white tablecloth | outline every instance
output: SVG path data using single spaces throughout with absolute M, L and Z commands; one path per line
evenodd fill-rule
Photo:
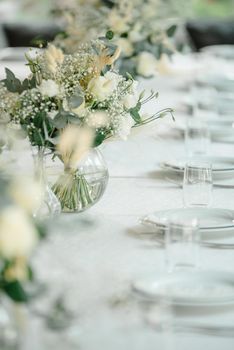
M 195 350 L 199 349 L 230 350 L 234 349 L 234 338 L 194 334 L 174 333 L 169 324 L 181 321 L 234 326 L 234 310 L 231 306 L 211 309 L 199 309 L 172 310 L 164 305 L 159 305 L 160 315 L 166 319 L 164 333 L 153 330 L 144 320 L 146 316 L 146 306 L 142 307 L 131 294 L 130 287 L 132 282 L 145 276 L 151 276 L 157 279 L 160 273 L 165 272 L 164 259 L 164 250 L 148 239 L 140 239 L 135 232 L 140 217 L 148 213 L 161 209 L 182 207 L 182 190 L 166 181 L 162 176 L 158 164 L 162 160 L 169 157 L 181 155 L 184 151 L 183 139 L 171 130 L 172 121 L 167 118 L 142 129 L 127 141 L 118 141 L 107 143 L 102 150 L 108 165 L 110 176 L 108 187 L 102 199 L 92 208 L 83 214 L 64 214 L 51 225 L 49 238 L 38 251 L 35 260 L 35 264 L 40 279 L 48 283 L 48 293 L 36 302 L 36 308 L 48 313 L 50 302 L 63 293 L 68 307 L 77 315 L 72 325 L 61 331 L 47 330 L 45 319 L 31 315 L 24 341 L 23 350 L 50 350 L 54 347 L 58 350 L 80 349 L 85 350 L 144 350 L 167 349 Z M 176 107 L 186 94 L 187 78 L 180 77 L 160 78 L 141 82 L 144 86 L 156 88 L 160 93 L 159 107 Z M 233 270 L 234 262 L 234 254 L 232 250 L 220 250 L 201 248 L 202 269 Z M 214 207 L 234 208 L 234 189 L 222 189 L 214 188 Z M 233 144 L 212 144 L 212 152 L 233 156 Z M 179 113 L 175 113 L 176 118 L 180 118 Z

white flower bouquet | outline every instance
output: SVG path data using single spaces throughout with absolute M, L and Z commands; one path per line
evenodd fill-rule
M 2 106 L 13 122 L 19 124 L 26 134 L 32 146 L 37 146 L 40 150 L 45 149 L 50 150 L 54 157 L 58 157 L 64 165 L 64 173 L 53 186 L 54 192 L 60 201 L 63 210 L 78 210 L 78 202 L 90 204 L 93 200 L 90 187 L 84 176 L 79 173 L 79 161 L 87 150 L 91 147 L 97 147 L 104 141 L 112 137 L 119 137 L 126 139 L 132 129 L 153 121 L 173 111 L 169 108 L 158 112 L 144 119 L 141 114 L 142 106 L 150 100 L 158 97 L 153 91 L 148 97 L 137 93 L 137 82 L 129 75 L 125 77 L 119 74 L 114 68 L 114 63 L 119 55 L 119 49 L 105 37 L 81 46 L 74 54 L 64 55 L 61 50 L 51 45 L 34 59 L 27 55 L 28 63 L 32 73 L 30 77 L 22 82 L 17 79 L 11 71 L 6 70 L 6 78 L 1 84 L 5 95 L 9 97 L 4 99 L 5 105 Z
M 33 282 L 34 276 L 33 271 L 30 265 L 30 258 L 40 239 L 45 236 L 45 229 L 33 219 L 32 212 L 37 209 L 41 202 L 42 198 L 42 192 L 40 186 L 30 179 L 20 179 L 14 180 L 0 173 L 0 191 L 1 195 L 0 208 L 0 290 L 4 293 L 11 299 L 16 302 L 25 302 L 31 297 L 26 286 Z

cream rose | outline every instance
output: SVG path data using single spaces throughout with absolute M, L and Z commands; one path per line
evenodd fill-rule
M 130 94 L 126 96 L 125 97 L 123 101 L 124 106 L 127 110 L 128 109 L 132 108 L 136 106 L 138 100 L 137 96 L 133 94 Z
M 31 222 L 27 214 L 23 210 L 15 206 L 11 206 L 6 208 L 1 212 L 0 219 L 0 252 L 3 257 L 7 259 L 10 259 L 18 257 L 28 257 L 36 245 L 38 240 L 37 232 L 34 226 Z
M 137 68 L 137 72 L 138 74 L 148 78 L 149 77 L 154 76 L 158 74 L 157 67 L 158 62 L 157 61 L 153 54 L 152 54 L 148 52 L 143 52 L 139 54 L 138 59 Z
M 97 100 L 102 101 L 109 97 L 117 87 L 118 83 L 118 75 L 112 72 L 107 72 L 104 76 L 100 76 L 96 78 L 92 78 L 88 85 L 88 89 L 89 91 Z
M 129 57 L 133 55 L 134 51 L 134 49 L 132 43 L 126 38 L 120 38 L 116 41 L 116 45 L 121 49 L 121 51 L 125 57 Z
M 58 84 L 54 81 L 50 79 L 48 80 L 42 80 L 42 82 L 38 88 L 38 89 L 41 93 L 44 96 L 53 97 L 59 95 L 60 91 Z

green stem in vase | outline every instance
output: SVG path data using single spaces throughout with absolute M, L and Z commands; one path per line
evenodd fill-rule
M 64 174 L 61 175 L 57 181 L 53 186 L 52 189 L 59 200 L 63 211 L 81 211 L 87 207 L 95 201 L 92 195 L 92 188 L 86 179 L 84 175 L 79 174 L 78 170 L 74 171 L 75 170 L 65 170 Z

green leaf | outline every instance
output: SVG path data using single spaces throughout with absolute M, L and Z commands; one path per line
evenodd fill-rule
M 114 32 L 112 30 L 108 30 L 106 33 L 106 36 L 105 36 L 108 40 L 112 40 L 114 36 Z
M 26 302 L 28 301 L 28 297 L 20 282 L 18 281 L 15 281 L 11 282 L 4 284 L 3 289 L 8 296 L 13 300 L 16 302 Z
M 22 84 L 23 91 L 24 90 L 32 89 L 36 87 L 36 79 L 34 75 L 31 79 L 25 79 Z
M 129 112 L 131 116 L 134 120 L 137 123 L 141 123 L 142 121 L 141 117 L 139 113 L 139 105 L 137 108 L 137 106 L 135 107 L 130 109 Z
M 105 140 L 106 136 L 104 132 L 100 131 L 96 133 L 93 146 L 96 147 L 100 145 Z
M 23 91 L 22 86 L 20 80 L 16 78 L 14 74 L 10 69 L 6 68 L 5 69 L 6 75 L 6 79 L 5 79 L 2 81 L 5 85 L 8 90 L 9 91 L 15 93 L 21 93 Z
M 177 29 L 177 25 L 172 25 L 172 26 L 168 28 L 166 32 L 168 37 L 173 37 Z

